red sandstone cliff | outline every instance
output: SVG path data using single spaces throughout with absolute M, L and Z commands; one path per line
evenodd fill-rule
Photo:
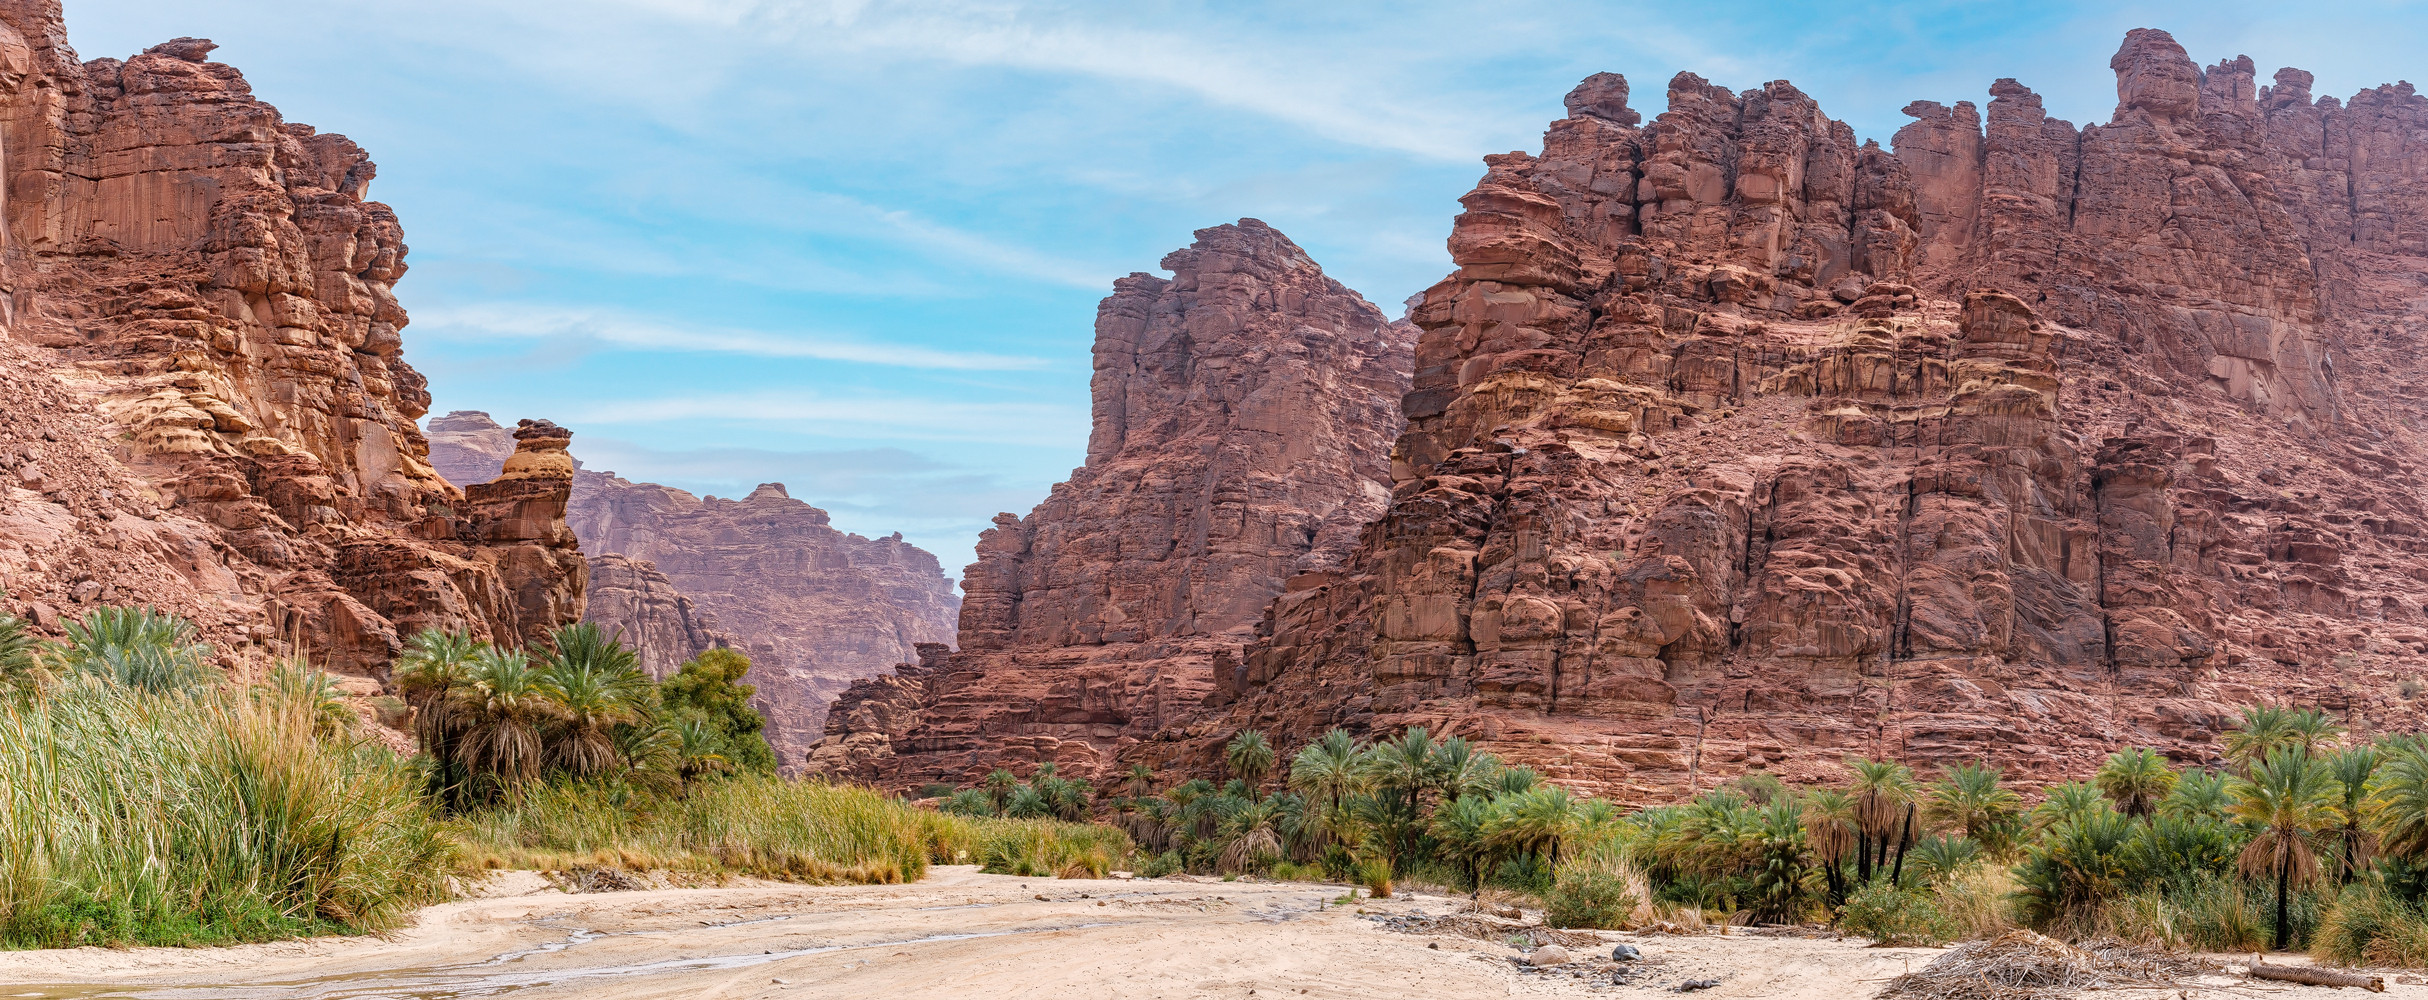
M 2028 89 L 1999 80 L 1985 130 L 1971 105 L 1916 104 L 1892 154 L 1864 145 L 1784 81 L 1735 95 L 1684 73 L 1669 85 L 1669 111 L 1641 126 L 1614 74 L 1587 80 L 1539 155 L 1495 155 L 1449 239 L 1457 272 L 1427 292 L 1391 503 L 1334 575 L 1274 602 L 1236 702 L 1222 713 L 1168 727 L 1129 756 L 1185 769 L 1211 767 L 1219 741 L 1241 726 L 1266 727 L 1293 744 L 1335 724 L 1370 731 L 1424 723 L 1563 780 L 1635 801 L 1669 800 L 1754 766 L 1819 778 L 1849 751 L 1930 763 L 1985 757 L 2035 778 L 2082 774 L 2097 756 L 2132 743 L 2203 761 L 2230 706 L 2262 700 L 2325 705 L 2362 732 L 2422 720 L 2396 684 L 2427 645 L 2422 377 L 2416 337 L 2428 242 L 2415 238 L 2428 201 L 2403 179 L 2428 157 L 2428 103 L 2402 86 L 2312 102 L 2300 70 L 2255 93 L 2247 58 L 2199 70 L 2164 32 L 2134 31 L 2115 59 L 2120 103 L 2112 123 L 2080 130 L 2046 118 Z
M 6 181 L 0 351 L 0 609 L 26 615 L 47 631 L 92 603 L 153 604 L 190 617 L 235 660 L 248 647 L 284 652 L 297 642 L 320 665 L 371 679 L 381 676 L 404 635 L 420 627 L 466 628 L 481 636 L 526 636 L 580 616 L 584 577 L 562 520 L 568 480 L 531 477 L 466 496 L 431 471 L 415 420 L 429 403 L 424 380 L 400 358 L 405 315 L 392 293 L 406 250 L 393 212 L 365 198 L 375 167 L 350 140 L 283 121 L 230 66 L 207 61 L 211 42 L 178 38 L 127 60 L 79 61 L 67 45 L 58 4 L 44 0 L 0 0 L 0 166 Z
M 843 704 L 810 762 L 814 770 L 898 784 L 984 772 L 1001 762 L 1059 761 L 1067 773 L 1095 774 L 1141 737 L 1198 713 L 1218 685 L 1234 685 L 1264 605 L 1302 580 L 1334 566 L 1387 499 L 1388 443 L 1398 426 L 1396 400 L 1407 388 L 1410 330 L 1331 278 L 1280 232 L 1251 219 L 1196 232 L 1196 243 L 1162 260 L 1172 279 L 1131 274 L 1099 306 L 1096 326 L 1093 425 L 1086 463 L 1024 519 L 1000 514 L 965 574 L 958 653 L 902 677 L 922 686 L 915 708 L 902 684 L 883 686 L 901 710 L 861 714 L 876 685 Z M 899 732 L 854 728 L 858 725 L 916 723 Z
M 692 605 L 713 617 L 735 648 L 748 654 L 769 741 L 783 764 L 796 765 L 821 733 L 828 703 L 855 679 L 877 674 L 915 656 L 915 644 L 945 638 L 960 604 L 934 556 L 894 535 L 871 539 L 832 528 L 826 512 L 787 495 L 780 484 L 763 484 L 743 499 L 699 498 L 683 491 L 584 470 L 577 479 L 569 519 L 590 551 L 650 561 Z
M 856 679 L 877 676 L 914 657 L 917 644 L 947 638 L 960 603 L 934 556 L 893 536 L 874 540 L 833 529 L 827 512 L 789 497 L 780 484 L 764 484 L 743 500 L 696 497 L 684 491 L 586 470 L 576 472 L 568 518 L 589 557 L 592 599 L 586 619 L 620 631 L 651 672 L 662 677 L 705 649 L 725 645 L 748 653 L 768 736 L 781 762 L 795 765 L 820 734 L 829 703 Z M 499 474 L 510 437 L 486 412 L 458 410 L 430 421 L 431 462 L 454 481 L 480 483 Z

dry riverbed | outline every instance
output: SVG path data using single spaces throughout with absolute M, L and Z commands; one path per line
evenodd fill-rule
M 1525 968 L 1508 936 L 1456 918 L 1465 900 L 1423 894 L 1343 903 L 1340 886 L 1204 880 L 1057 880 L 985 875 L 966 867 L 940 867 L 914 885 L 827 888 L 783 885 L 566 894 L 527 874 L 502 876 L 489 890 L 502 894 L 429 908 L 411 927 L 381 938 L 327 939 L 215 949 L 98 949 L 0 954 L 0 997 L 228 1000 L 514 997 L 651 998 L 921 997 L 1308 998 L 1669 995 L 1689 980 L 1718 980 L 1696 997 L 1843 1000 L 1872 996 L 1891 976 L 1926 965 L 1937 950 L 1866 948 L 1860 940 L 1779 936 L 1580 935 L 1571 967 Z M 1623 941 L 1643 950 L 1644 959 L 1624 968 L 1608 961 L 1611 943 Z

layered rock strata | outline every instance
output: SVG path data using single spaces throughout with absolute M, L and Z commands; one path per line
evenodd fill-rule
M 736 643 L 718 627 L 715 618 L 695 605 L 652 561 L 634 559 L 619 553 L 605 553 L 589 557 L 589 600 L 584 620 L 598 623 L 635 651 L 643 669 L 661 680 L 675 673 L 684 662 L 714 648 L 730 648 Z
M 1684 73 L 1670 83 L 1667 112 L 1643 124 L 1615 74 L 1586 80 L 1536 154 L 1495 155 L 1449 238 L 1457 272 L 1427 291 L 1412 317 L 1423 328 L 1388 509 L 1338 569 L 1276 600 L 1225 711 L 1168 726 L 1127 757 L 1181 770 L 1212 770 L 1223 738 L 1254 725 L 1288 746 L 1335 725 L 1369 733 L 1422 723 L 1577 786 L 1637 802 L 1670 801 L 1751 768 L 1832 779 L 1843 754 L 1890 755 L 1923 766 L 1984 758 L 2032 781 L 2079 776 L 2116 747 L 2153 744 L 2182 762 L 2210 762 L 2232 707 L 2262 701 L 2325 706 L 2362 733 L 2423 721 L 2400 684 L 2428 646 L 2424 422 L 2417 310 L 2428 261 L 2408 172 L 2428 155 L 2412 126 L 2428 109 L 2405 85 L 2314 102 L 2296 69 L 2255 91 L 2248 58 L 2200 69 L 2162 32 L 2138 30 L 2115 57 L 2120 104 L 2111 123 L 2075 130 L 2012 80 L 1993 85 L 1986 125 L 1973 105 L 1916 103 L 1892 153 L 1864 144 L 1784 81 L 1735 94 Z
M 95 603 L 154 604 L 188 616 L 230 654 L 306 652 L 318 665 L 363 678 L 372 690 L 406 634 L 424 627 L 467 629 L 485 638 L 521 636 L 580 615 L 583 574 L 557 551 L 566 481 L 531 482 L 468 499 L 431 470 L 416 419 L 429 405 L 424 379 L 401 359 L 405 314 L 392 294 L 407 252 L 393 211 L 366 197 L 376 167 L 351 140 L 285 121 L 230 67 L 207 60 L 212 42 L 178 38 L 129 59 L 77 60 L 55 1 L 0 0 L 0 169 L 6 181 L 0 392 L 9 397 L 0 420 L 0 569 L 5 611 L 29 616 L 44 632 Z
M 584 470 L 577 478 L 569 520 L 589 551 L 650 562 L 694 606 L 714 618 L 732 646 L 751 657 L 759 707 L 768 720 L 766 734 L 781 763 L 795 768 L 822 732 L 827 705 L 855 679 L 881 674 L 891 665 L 915 657 L 916 644 L 946 639 L 961 604 L 933 555 L 905 541 L 899 533 L 874 539 L 834 529 L 826 512 L 789 496 L 781 484 L 762 484 L 744 499 L 700 498 L 684 491 Z
M 1025 518 L 999 514 L 964 576 L 958 653 L 925 669 L 919 711 L 849 712 L 831 722 L 813 763 L 824 771 L 908 786 L 930 780 L 961 781 L 1003 764 L 1026 769 L 1049 759 L 1076 776 L 1098 774 L 1143 736 L 1195 715 L 1217 689 L 1236 686 L 1263 607 L 1275 597 L 1338 565 L 1362 526 L 1382 511 L 1413 332 L 1331 278 L 1288 238 L 1257 219 L 1197 231 L 1195 243 L 1164 258 L 1169 280 L 1140 272 L 1119 280 L 1097 313 L 1088 461 Z M 908 729 L 869 730 L 908 718 Z
M 797 768 L 810 744 L 820 738 L 828 704 L 856 679 L 880 675 L 915 656 L 918 643 L 949 639 L 960 601 L 934 556 L 894 535 L 872 539 L 834 529 L 827 512 L 790 497 L 781 484 L 763 484 L 742 500 L 702 498 L 678 489 L 584 469 L 570 456 L 566 461 L 573 480 L 569 522 L 588 558 L 594 596 L 585 619 L 620 632 L 652 673 L 662 677 L 708 648 L 731 647 L 749 654 L 768 737 L 784 764 Z M 512 471 L 510 433 L 483 411 L 455 411 L 430 422 L 432 464 L 475 484 Z

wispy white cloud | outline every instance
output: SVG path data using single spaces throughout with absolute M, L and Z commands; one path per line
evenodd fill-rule
M 499 302 L 472 306 L 424 308 L 415 312 L 414 330 L 419 335 L 455 340 L 548 339 L 641 351 L 730 353 L 772 358 L 799 358 L 918 369 L 965 371 L 1028 371 L 1049 367 L 1044 359 L 977 352 L 940 350 L 909 345 L 876 343 L 798 331 L 782 333 L 701 325 L 685 325 L 611 311 L 560 308 L 528 303 Z
M 1175 27 L 1144 27 L 1100 10 L 983 0 L 919 0 L 881 4 L 856 0 L 626 0 L 626 5 L 691 25 L 751 34 L 821 54 L 859 54 L 1068 76 L 1087 76 L 1180 91 L 1210 105 L 1237 109 L 1300 127 L 1325 139 L 1437 159 L 1470 160 L 1478 137 L 1488 126 L 1461 94 L 1377 85 L 1375 69 L 1392 61 L 1384 51 L 1347 51 L 1284 31 L 1261 31 L 1185 15 L 1162 19 Z
M 710 421 L 783 424 L 792 432 L 875 440 L 936 440 L 1057 447 L 1084 441 L 1090 417 L 1085 407 L 1054 404 L 1003 402 L 969 402 L 901 395 L 830 395 L 804 390 L 740 395 L 715 395 L 619 400 L 576 413 L 573 418 L 581 424 L 652 424 L 679 421 Z

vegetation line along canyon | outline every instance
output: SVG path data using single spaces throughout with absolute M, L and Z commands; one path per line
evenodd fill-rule
M 1737 93 L 1682 72 L 1648 122 L 1615 72 L 1585 78 L 1535 152 L 1493 155 L 1449 231 L 1453 271 L 1392 318 L 1258 219 L 1208 227 L 1098 306 L 1087 461 L 1025 517 L 999 514 L 958 583 L 904 538 L 849 535 L 778 483 L 726 500 L 585 468 L 574 431 L 539 417 L 430 413 L 429 383 L 406 362 L 403 230 L 353 141 L 285 120 L 201 39 L 175 38 L 125 60 L 76 56 L 57 0 L 0 0 L 0 946 L 0 977 L 59 995 L 540 995 L 939 991 L 1016 995 L 1045 981 L 1133 996 L 1406 990 L 2013 997 L 2241 990 L 2249 978 L 2404 978 L 2428 957 L 2428 519 L 2421 338 L 2428 307 L 2428 102 L 2405 84 L 2316 98 L 2307 71 L 2194 61 L 2165 31 L 2134 29 L 2116 53 L 2114 117 L 2076 128 L 2011 79 L 1984 106 L 1915 101 L 1888 149 L 1866 141 L 1785 80 Z M 1841 937 L 1903 949 L 1892 969 Z

